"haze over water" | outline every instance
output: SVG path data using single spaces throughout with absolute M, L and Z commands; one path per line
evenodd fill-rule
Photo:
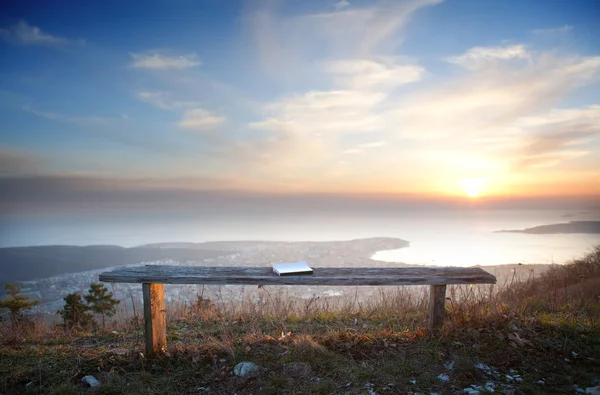
M 523 229 L 540 225 L 580 220 L 600 219 L 600 213 L 591 211 L 574 215 L 562 210 L 396 210 L 383 213 L 378 211 L 355 213 L 289 213 L 266 216 L 248 214 L 233 216 L 208 216 L 204 218 L 175 218 L 170 220 L 162 218 L 90 219 L 12 221 L 9 232 L 3 231 L 2 246 L 63 244 L 72 245 L 110 244 L 128 247 L 157 242 L 196 242 L 230 240 L 308 241 L 328 241 L 375 237 L 397 237 L 410 242 L 411 247 L 375 253 L 373 259 L 384 261 L 447 266 L 462 266 L 519 263 L 561 263 L 580 256 L 600 242 L 600 235 L 586 234 L 549 234 L 493 233 L 505 229 Z

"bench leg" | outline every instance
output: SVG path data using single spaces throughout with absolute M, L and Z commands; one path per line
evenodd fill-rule
M 145 322 L 145 343 L 146 357 L 151 358 L 157 353 L 163 352 L 166 348 L 166 312 L 164 290 L 164 284 L 157 284 L 143 283 L 144 320 Z
M 430 285 L 429 313 L 428 328 L 431 332 L 438 329 L 442 326 L 444 319 L 445 308 L 446 290 L 446 285 Z

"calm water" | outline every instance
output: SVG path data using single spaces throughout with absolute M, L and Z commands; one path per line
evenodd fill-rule
M 3 222 L 0 235 L 0 246 L 59 244 L 81 245 L 98 244 L 111 244 L 130 246 L 156 242 L 180 241 L 195 242 L 223 240 L 241 240 L 324 241 L 383 236 L 403 238 L 412 244 L 409 248 L 379 252 L 374 255 L 375 259 L 410 263 L 465 266 L 479 264 L 484 265 L 510 263 L 560 263 L 580 256 L 600 243 L 600 235 L 535 235 L 492 232 L 503 229 L 520 229 L 545 224 L 582 220 L 600 219 L 600 212 L 589 212 L 567 217 L 566 211 L 517 211 L 495 210 L 491 211 L 465 210 L 461 211 L 440 210 L 436 211 L 405 211 L 353 214 L 346 215 L 321 213 L 269 216 L 248 215 L 231 217 L 159 219 L 132 218 L 127 220 L 110 218 L 92 219 L 57 219 Z

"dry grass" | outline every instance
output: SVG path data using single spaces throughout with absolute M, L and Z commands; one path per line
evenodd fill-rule
M 360 394 L 372 390 L 379 393 L 438 392 L 443 394 L 458 393 L 472 384 L 496 383 L 498 390 L 512 388 L 519 393 L 572 393 L 574 384 L 584 388 L 600 378 L 600 304 L 597 299 L 587 297 L 586 285 L 590 277 L 568 284 L 569 299 L 557 296 L 565 290 L 557 287 L 554 296 L 552 282 L 565 270 L 580 271 L 575 266 L 534 280 L 518 271 L 511 282 L 497 286 L 452 286 L 448 287 L 447 318 L 441 333 L 433 335 L 425 333 L 428 290 L 417 287 L 380 287 L 371 299 L 362 299 L 357 294 L 342 298 L 314 298 L 307 300 L 288 297 L 276 287 L 247 289 L 243 301 L 237 302 L 204 294 L 196 300 L 169 307 L 168 352 L 153 360 L 144 359 L 141 320 L 131 319 L 102 333 L 70 332 L 26 322 L 19 327 L 0 327 L 0 393 L 78 394 L 90 391 L 79 382 L 84 375 L 94 375 L 103 383 L 97 394 L 219 393 Z M 259 378 L 247 380 L 232 375 L 233 366 L 242 361 L 253 361 L 264 368 Z M 478 362 L 490 367 L 489 373 L 475 366 Z M 517 375 L 522 381 L 508 380 L 505 375 Z M 447 373 L 449 380 L 445 383 L 437 377 Z M 290 366 L 300 369 L 298 374 L 290 373 Z

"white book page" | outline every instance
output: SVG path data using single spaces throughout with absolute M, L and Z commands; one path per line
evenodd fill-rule
M 311 269 L 306 262 L 302 261 L 300 262 L 290 263 L 278 264 L 274 264 L 273 267 L 274 272 L 280 275 L 286 274 L 303 273 L 311 273 L 313 269 Z

